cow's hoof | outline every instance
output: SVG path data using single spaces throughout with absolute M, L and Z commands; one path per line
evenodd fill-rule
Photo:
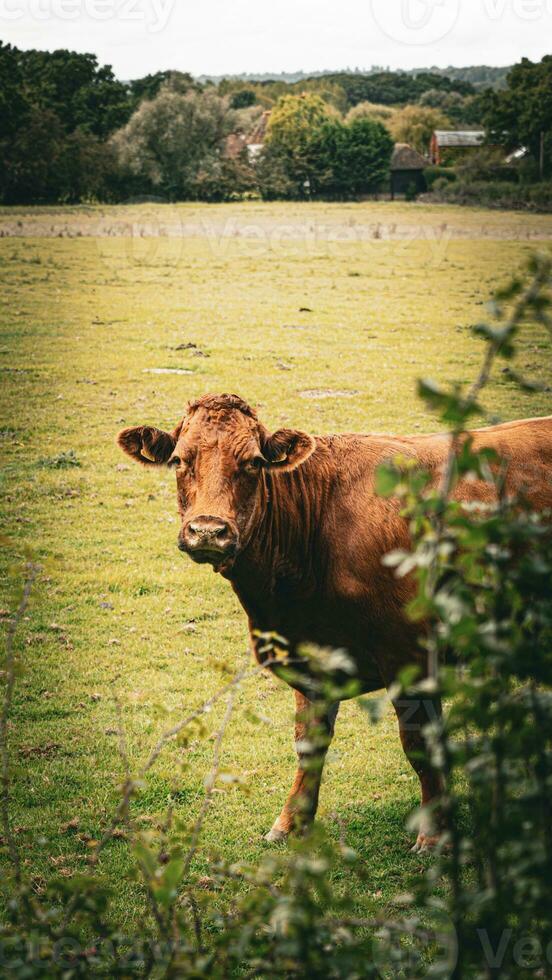
M 411 853 L 422 854 L 430 853 L 439 844 L 439 835 L 431 835 L 423 833 L 420 833 L 415 844 L 411 847 Z
M 270 831 L 266 834 L 264 839 L 268 842 L 279 842 L 284 841 L 289 837 L 289 832 L 280 828 L 273 826 Z

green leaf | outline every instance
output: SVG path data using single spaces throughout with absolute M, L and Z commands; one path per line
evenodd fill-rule
M 393 495 L 397 487 L 400 483 L 402 479 L 401 473 L 393 466 L 389 464 L 381 464 L 376 471 L 376 479 L 375 484 L 376 492 L 379 496 L 388 497 Z

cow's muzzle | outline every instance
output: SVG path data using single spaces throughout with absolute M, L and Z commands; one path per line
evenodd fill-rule
M 221 519 L 209 516 L 199 516 L 192 519 L 182 528 L 178 541 L 178 547 L 198 563 L 210 563 L 216 566 L 225 563 L 235 555 L 238 544 L 238 538 L 237 531 L 227 522 Z

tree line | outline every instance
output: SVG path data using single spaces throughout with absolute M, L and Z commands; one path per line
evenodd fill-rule
M 462 78 L 454 79 L 435 71 L 413 73 L 381 71 L 363 75 L 356 72 L 327 73 L 292 84 L 270 80 L 258 82 L 227 79 L 200 82 L 187 73 L 163 70 L 125 84 L 116 79 L 110 66 L 100 65 L 94 55 L 65 51 L 23 51 L 0 42 L 0 201 L 5 204 L 96 201 L 115 202 L 151 195 L 170 200 L 225 200 L 248 194 L 269 198 L 307 198 L 348 199 L 376 192 L 386 184 L 394 141 L 406 142 L 425 153 L 433 129 L 486 126 L 493 140 L 507 147 L 524 145 L 549 173 L 552 147 L 552 55 L 535 64 L 525 59 L 509 73 L 505 89 L 479 88 Z M 265 110 L 272 111 L 262 150 L 253 160 L 247 152 L 246 140 Z M 229 153 L 228 136 L 242 133 L 242 147 Z
M 462 81 L 471 83 L 475 88 L 484 87 L 502 88 L 512 66 L 496 66 L 477 65 L 475 66 L 461 67 L 449 66 L 445 68 L 434 66 L 428 69 L 405 69 L 403 74 L 415 76 L 426 74 L 443 75 L 452 80 Z M 230 80 L 249 83 L 262 82 L 282 82 L 290 84 L 299 83 L 303 84 L 307 81 L 333 74 L 344 74 L 358 76 L 374 76 L 390 70 L 382 66 L 372 66 L 369 70 L 359 68 L 349 69 L 345 72 L 336 72 L 329 69 L 308 73 L 302 71 L 274 73 L 240 73 L 230 76 Z M 228 76 L 216 75 L 203 75 L 198 78 L 202 82 L 208 81 L 218 84 Z

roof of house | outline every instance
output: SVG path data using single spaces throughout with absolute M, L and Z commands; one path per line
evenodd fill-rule
M 240 131 L 229 134 L 225 139 L 223 152 L 225 157 L 234 159 L 238 158 L 243 149 L 247 149 L 250 157 L 256 156 L 262 147 L 265 141 L 269 118 L 271 114 L 271 110 L 265 110 L 258 119 L 254 127 L 247 135 Z
M 392 171 L 405 170 L 422 170 L 428 166 L 428 160 L 407 143 L 396 143 L 392 154 L 390 166 Z
M 224 156 L 231 159 L 235 159 L 238 158 L 241 152 L 247 145 L 247 140 L 246 135 L 240 132 L 228 134 L 225 140 L 224 147 Z
M 439 147 L 445 146 L 458 147 L 479 146 L 483 141 L 486 135 L 484 130 L 449 131 L 437 130 L 433 133 Z
M 264 110 L 256 125 L 248 135 L 246 141 L 248 145 L 262 145 L 265 141 L 268 124 L 272 110 Z

